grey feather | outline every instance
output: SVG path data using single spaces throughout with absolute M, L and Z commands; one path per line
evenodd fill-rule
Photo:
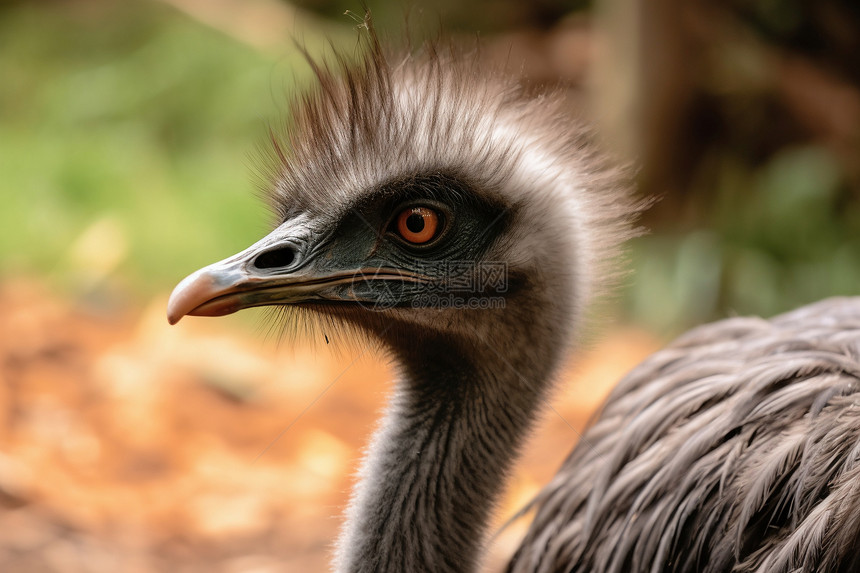
M 536 519 L 508 571 L 679 571 L 724 572 L 855 571 L 860 564 L 860 484 L 860 299 L 830 299 L 769 320 L 731 319 L 694 329 L 632 371 L 612 393 L 598 419 L 538 499 Z

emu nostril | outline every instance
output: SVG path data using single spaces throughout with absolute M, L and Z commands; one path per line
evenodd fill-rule
M 295 251 L 290 247 L 282 247 L 274 250 L 267 251 L 259 255 L 254 262 L 254 266 L 259 269 L 268 269 L 272 268 L 285 267 L 291 264 L 295 259 Z

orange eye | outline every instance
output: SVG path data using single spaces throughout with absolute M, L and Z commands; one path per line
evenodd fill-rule
M 439 215 L 434 211 L 425 207 L 410 207 L 402 211 L 397 218 L 397 230 L 401 237 L 408 242 L 414 244 L 423 244 L 428 242 L 435 237 L 439 226 Z

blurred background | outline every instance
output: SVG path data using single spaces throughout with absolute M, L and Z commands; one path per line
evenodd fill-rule
M 268 213 L 255 196 L 252 159 L 270 124 L 287 114 L 286 97 L 311 80 L 294 38 L 316 56 L 355 46 L 357 2 L 334 0 L 135 0 L 1 1 L 0 10 L 0 570 L 7 572 L 189 571 L 260 572 L 324 570 L 360 453 L 389 389 L 389 363 L 343 340 L 278 343 L 277 331 L 252 311 L 218 320 L 190 319 L 168 328 L 163 311 L 170 288 L 190 271 L 245 247 L 268 229 Z M 615 153 L 638 163 L 640 193 L 662 197 L 644 219 L 651 232 L 631 244 L 632 273 L 605 312 L 604 326 L 587 352 L 570 362 L 560 394 L 517 470 L 496 522 L 502 523 L 551 476 L 608 390 L 627 369 L 691 324 L 735 314 L 770 315 L 826 296 L 860 294 L 860 7 L 852 0 L 755 0 L 749 1 L 621 0 L 369 2 L 380 34 L 398 43 L 408 22 L 414 38 L 437 31 L 472 43 L 477 36 L 486 55 L 523 69 L 528 83 L 563 85 L 576 106 L 595 118 Z M 492 545 L 491 566 L 511 550 L 523 527 L 509 527 Z

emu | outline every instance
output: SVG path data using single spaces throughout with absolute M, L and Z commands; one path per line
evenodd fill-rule
M 337 545 L 333 568 L 341 572 L 474 572 L 480 567 L 490 516 L 514 459 L 552 391 L 559 365 L 581 341 L 592 302 L 611 288 L 617 274 L 617 255 L 644 204 L 631 198 L 624 174 L 599 152 L 587 124 L 569 117 L 557 92 L 525 90 L 515 76 L 474 63 L 473 58 L 430 46 L 419 53 L 392 59 L 368 25 L 358 62 L 312 63 L 316 86 L 293 102 L 291 124 L 272 136 L 265 177 L 278 224 L 270 234 L 242 252 L 191 274 L 176 287 L 167 306 L 170 324 L 186 315 L 219 316 L 252 306 L 281 305 L 289 322 L 307 317 L 381 342 L 399 364 L 399 381 L 364 461 Z M 694 329 L 642 363 L 622 380 L 554 478 L 531 504 L 536 516 L 508 572 L 635 571 L 731 572 L 858 571 L 860 563 L 860 299 L 830 299 L 769 320 L 737 317 Z M 438 305 L 439 292 L 481 301 L 493 296 L 503 305 Z

